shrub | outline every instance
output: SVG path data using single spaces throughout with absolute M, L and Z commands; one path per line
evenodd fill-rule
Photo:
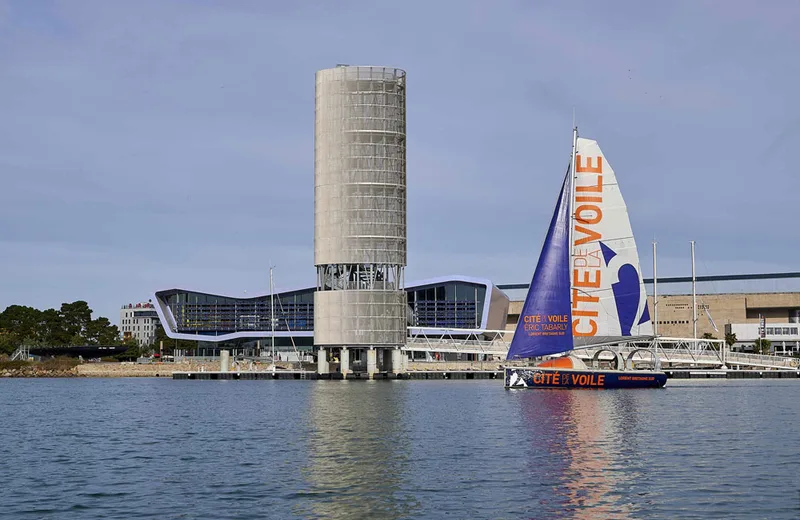
M 11 361 L 5 360 L 7 361 L 0 361 L 0 370 L 17 370 L 28 367 L 33 365 L 33 363 L 28 361 L 21 360 L 17 360 Z
M 65 357 L 58 357 L 54 358 L 48 359 L 40 363 L 40 368 L 44 370 L 56 370 L 61 371 L 70 370 L 80 364 L 80 362 L 77 358 Z

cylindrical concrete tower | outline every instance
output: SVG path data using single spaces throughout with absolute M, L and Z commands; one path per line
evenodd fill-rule
M 406 343 L 406 314 L 407 300 L 404 288 L 404 269 L 406 261 L 406 75 L 403 70 L 383 67 L 337 66 L 316 73 L 315 150 L 315 264 L 317 268 L 317 289 L 314 302 L 314 340 L 318 347 L 398 347 Z

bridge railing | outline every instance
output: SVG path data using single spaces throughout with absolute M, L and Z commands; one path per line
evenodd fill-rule
M 769 366 L 779 366 L 789 368 L 798 368 L 800 361 L 796 358 L 790 358 L 779 356 L 746 353 L 734 352 L 728 352 L 726 356 L 726 360 L 731 363 L 760 365 Z
M 404 350 L 438 351 L 436 350 L 472 353 L 479 353 L 506 354 L 508 350 L 508 346 L 505 342 L 497 341 L 465 339 L 431 338 L 413 337 L 407 340 Z
M 709 349 L 697 350 L 692 348 L 680 347 L 675 348 L 659 346 L 655 349 L 661 362 L 689 365 L 721 366 L 725 364 L 758 366 L 774 368 L 796 369 L 800 364 L 798 359 L 775 356 L 732 352 L 725 350 L 721 354 L 719 350 Z M 502 341 L 485 341 L 470 339 L 436 338 L 415 337 L 408 340 L 404 350 L 408 351 L 419 350 L 417 351 L 468 353 L 480 353 L 504 356 L 508 350 L 508 345 Z M 577 356 L 583 358 L 591 358 L 597 351 L 596 347 L 574 351 Z M 628 346 L 615 349 L 626 355 L 635 350 L 641 350 L 641 346 Z

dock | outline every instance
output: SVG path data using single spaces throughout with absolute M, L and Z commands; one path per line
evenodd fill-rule
M 278 371 L 230 371 L 226 372 L 212 371 L 174 372 L 171 377 L 176 380 L 341 380 L 366 381 L 370 379 L 367 373 L 348 373 L 345 378 L 342 373 L 318 374 L 312 371 L 282 370 Z M 776 370 L 665 370 L 669 379 L 800 379 L 800 371 Z M 502 379 L 504 375 L 502 370 L 464 370 L 460 371 L 412 371 L 403 373 L 379 372 L 373 374 L 373 380 L 479 380 Z
M 782 370 L 693 370 L 686 369 L 682 370 L 665 370 L 669 379 L 796 379 L 800 378 L 800 371 Z
M 173 372 L 172 377 L 176 380 L 343 380 L 366 381 L 370 379 L 367 373 L 348 373 L 345 378 L 341 373 L 320 374 L 310 371 L 279 370 L 281 371 L 230 371 L 226 372 L 214 371 Z M 395 374 L 390 372 L 378 372 L 373 374 L 372 380 L 471 380 L 502 379 L 504 371 L 488 370 L 466 370 L 464 371 L 418 371 Z

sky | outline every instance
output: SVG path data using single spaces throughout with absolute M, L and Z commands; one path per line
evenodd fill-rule
M 645 277 L 652 275 L 651 241 L 657 239 L 659 276 L 687 276 L 690 272 L 689 240 L 697 241 L 698 274 L 800 271 L 800 220 L 797 216 L 800 167 L 800 2 L 698 1 L 418 1 L 70 0 L 0 0 L 0 310 L 13 303 L 45 308 L 80 299 L 117 324 L 121 304 L 148 300 L 155 291 L 175 287 L 239 296 L 267 293 L 273 264 L 276 290 L 313 286 L 314 72 L 340 64 L 393 66 L 407 70 L 408 281 L 454 274 L 486 277 L 499 284 L 530 281 L 570 154 L 573 111 L 582 136 L 597 140 L 616 173 L 629 210 Z

